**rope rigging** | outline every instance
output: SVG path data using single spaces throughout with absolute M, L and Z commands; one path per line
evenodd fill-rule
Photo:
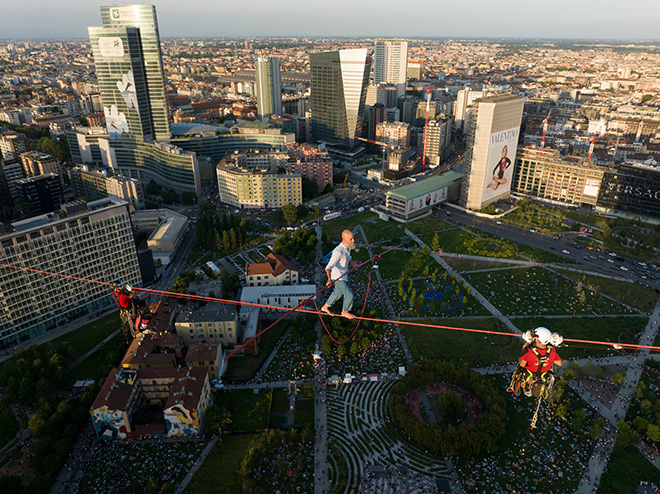
M 293 312 L 321 315 L 326 314 L 317 310 L 303 309 L 304 305 L 328 288 L 332 287 L 334 282 L 329 285 L 325 285 L 311 296 L 300 302 L 295 308 L 290 308 L 267 304 L 263 304 L 188 294 L 145 288 L 132 288 L 137 292 L 161 295 L 173 298 L 184 298 L 196 301 L 202 301 L 284 311 L 283 316 L 235 349 L 222 360 L 226 361 L 273 327 Z M 512 337 L 523 337 L 519 334 L 498 331 L 470 328 L 466 328 L 398 320 L 364 317 L 363 312 L 361 316 L 354 316 L 358 321 L 368 321 L 387 324 L 415 326 L 429 328 Z M 660 346 L 625 343 L 615 343 L 596 340 L 591 340 L 564 338 L 564 342 L 573 343 L 597 345 L 614 349 L 643 350 L 660 352 Z M 8 264 L 0 263 L 0 267 L 25 271 L 66 278 L 77 281 L 112 286 L 113 283 L 90 279 Z M 348 273 L 355 271 L 367 263 L 371 263 L 390 251 L 397 249 L 402 246 L 399 245 L 388 249 L 366 261 L 361 265 L 352 269 Z

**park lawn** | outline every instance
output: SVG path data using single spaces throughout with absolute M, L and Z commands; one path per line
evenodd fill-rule
M 88 323 L 53 340 L 54 345 L 65 343 L 76 351 L 77 355 L 80 356 L 90 350 L 117 329 L 122 327 L 118 310 L 95 321 Z
M 452 257 L 443 257 L 444 261 L 452 268 L 460 272 L 468 272 L 476 270 L 490 269 L 494 269 L 506 267 L 517 266 L 517 264 L 493 261 L 477 261 L 461 259 L 457 259 Z
M 432 215 L 426 217 L 415 220 L 407 224 L 406 227 L 409 231 L 415 234 L 420 234 L 442 230 L 452 227 L 452 225 Z
M 649 320 L 643 316 L 623 316 L 619 317 L 595 318 L 589 317 L 549 318 L 538 317 L 514 319 L 514 323 L 522 331 L 530 330 L 538 326 L 544 326 L 552 331 L 557 332 L 565 338 L 609 342 L 615 342 L 637 344 L 638 340 L 633 335 L 643 330 Z M 612 353 L 612 348 L 608 346 L 567 342 L 558 350 L 563 359 L 571 358 L 601 357 Z M 586 345 L 590 348 L 582 348 Z
M 259 349 L 257 355 L 249 354 L 243 355 L 239 354 L 229 359 L 228 365 L 224 377 L 230 381 L 245 381 L 251 379 L 256 373 L 268 356 L 279 338 L 284 332 L 289 322 L 285 320 L 279 323 L 260 337 L 258 347 Z M 261 325 L 270 323 L 267 321 L 262 321 Z
M 331 241 L 335 244 L 339 242 L 341 237 L 341 232 L 345 229 L 353 230 L 356 225 L 370 221 L 378 217 L 375 213 L 367 211 L 347 218 L 331 220 L 323 223 L 322 225 L 323 231 Z
M 569 271 L 563 271 L 566 275 L 588 286 L 595 291 L 599 291 L 623 303 L 637 308 L 646 313 L 651 313 L 657 302 L 658 295 L 655 289 L 635 283 L 592 275 L 581 274 Z
M 387 222 L 382 220 L 375 221 L 363 224 L 362 227 L 368 240 L 370 243 L 388 240 L 394 242 L 399 242 L 401 238 L 405 236 L 404 229 L 401 224 L 392 220 Z
M 484 296 L 507 316 L 564 315 L 634 314 L 634 311 L 618 303 L 605 298 L 588 289 L 578 290 L 575 282 L 540 267 L 532 267 L 466 274 L 465 278 Z
M 269 417 L 269 427 L 281 427 L 285 424 L 287 417 L 289 405 L 289 400 L 287 390 L 282 388 L 273 389 L 273 395 Z
M 399 279 L 402 271 L 406 268 L 410 270 L 409 277 L 416 277 L 421 276 L 426 266 L 428 266 L 431 272 L 436 268 L 440 268 L 437 262 L 430 256 L 413 258 L 413 254 L 408 251 L 398 250 L 394 250 L 385 254 L 379 261 L 379 268 L 381 276 L 386 280 Z
M 225 407 L 229 410 L 233 422 L 223 430 L 230 432 L 256 432 L 265 430 L 268 426 L 272 397 L 272 389 L 262 390 L 255 394 L 252 389 L 246 389 L 244 390 L 236 390 L 226 391 L 216 395 L 215 404 Z
M 466 254 L 468 253 L 464 246 L 465 241 L 474 237 L 474 235 L 459 228 L 456 228 L 436 233 L 438 234 L 440 246 L 444 252 L 447 252 L 459 254 Z M 422 241 L 430 248 L 435 233 L 426 233 L 419 236 Z
M 221 494 L 233 494 L 242 490 L 237 473 L 255 435 L 225 435 L 216 443 L 184 492 L 186 494 L 192 494 L 210 492 Z
M 520 338 L 515 336 L 491 335 L 430 327 L 411 326 L 401 320 L 400 325 L 406 339 L 414 362 L 419 362 L 422 358 L 437 361 L 443 360 L 452 361 L 458 365 L 465 363 L 471 366 L 481 366 L 514 361 L 519 357 L 523 343 Z M 440 319 L 413 321 L 416 323 L 438 325 L 453 327 L 478 329 L 504 332 L 508 332 L 507 328 L 495 318 L 467 319 Z
M 607 468 L 601 478 L 600 485 L 598 491 L 599 494 L 609 494 L 634 493 L 641 480 L 642 481 L 652 482 L 657 485 L 660 485 L 660 470 L 656 469 L 634 446 L 623 449 L 615 449 L 610 457 Z
M 89 356 L 71 371 L 72 381 L 77 380 L 92 379 L 97 380 L 107 375 L 111 368 L 117 365 L 123 357 L 128 345 L 125 340 L 123 333 L 121 331 L 110 340 L 101 348 Z

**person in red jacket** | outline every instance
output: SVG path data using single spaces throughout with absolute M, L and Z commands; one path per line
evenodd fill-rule
M 537 392 L 540 393 L 540 385 L 545 385 L 547 389 L 551 389 L 554 382 L 554 376 L 551 371 L 554 365 L 561 366 L 562 360 L 553 345 L 561 343 L 562 338 L 558 335 L 553 335 L 547 328 L 541 327 L 536 327 L 526 339 L 531 336 L 531 340 L 526 352 L 521 357 L 518 362 L 520 367 L 525 370 L 523 388 L 527 396 L 533 395 L 538 396 Z

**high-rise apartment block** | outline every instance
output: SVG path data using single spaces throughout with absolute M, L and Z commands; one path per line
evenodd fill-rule
M 455 116 L 455 125 L 458 130 L 464 131 L 465 109 L 470 106 L 474 101 L 487 95 L 485 92 L 480 90 L 478 91 L 466 88 L 457 92 Z
M 91 169 L 85 165 L 80 165 L 74 168 L 67 168 L 67 173 L 76 199 L 83 199 L 89 201 L 101 199 L 111 195 L 128 202 L 131 207 L 135 210 L 145 208 L 145 201 L 143 189 L 141 182 L 135 179 L 126 178 L 119 175 L 109 175 L 104 169 L 103 171 Z
M 10 231 L 0 235 L 0 257 L 4 263 L 17 268 L 1 268 L 0 273 L 0 343 L 0 348 L 10 348 L 82 315 L 94 312 L 106 306 L 110 301 L 110 291 L 106 285 L 19 269 L 43 270 L 63 275 L 107 282 L 118 279 L 137 286 L 142 282 L 140 274 L 127 203 L 114 197 L 88 203 L 78 202 L 64 204 L 58 211 L 10 224 Z
M 406 84 L 408 61 L 408 41 L 400 39 L 380 39 L 375 41 L 374 58 L 374 84 L 378 84 L 384 82 L 394 84 Z
M 312 135 L 314 139 L 349 147 L 353 146 L 355 136 L 361 134 L 365 98 L 371 62 L 367 55 L 367 48 L 312 53 L 310 57 L 311 79 L 311 91 L 310 102 L 312 113 Z
M 472 116 L 469 120 L 470 124 L 466 129 L 465 183 L 461 191 L 460 205 L 468 209 L 478 210 L 500 199 L 508 197 L 513 179 L 513 172 L 519 140 L 524 102 L 524 98 L 510 94 L 476 100 Z
M 453 119 L 448 119 L 444 120 L 430 120 L 426 132 L 426 162 L 429 166 L 434 167 L 440 165 L 441 160 L 443 153 L 447 150 L 451 143 L 451 132 L 453 124 Z M 419 153 L 423 153 L 425 132 L 420 130 L 418 137 L 417 145 Z
M 278 58 L 259 58 L 255 64 L 255 86 L 257 101 L 258 116 L 262 119 L 269 117 L 271 115 L 280 115 L 282 111 L 281 76 L 280 65 Z
M 15 185 L 17 190 L 18 203 L 25 216 L 35 216 L 51 212 L 60 207 L 64 200 L 64 193 L 60 176 L 51 173 L 41 175 L 18 180 Z
M 423 80 L 423 60 L 409 60 L 407 66 L 407 79 L 412 80 Z
M 17 159 L 21 154 L 29 150 L 29 144 L 28 139 L 24 136 L 11 131 L 8 131 L 0 134 L 0 155 L 5 160 Z

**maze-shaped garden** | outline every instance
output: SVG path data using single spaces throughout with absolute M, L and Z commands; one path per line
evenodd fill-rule
M 421 450 L 394 429 L 388 419 L 386 409 L 387 398 L 394 381 L 365 382 L 337 387 L 328 387 L 328 427 L 330 443 L 330 458 L 329 477 L 331 485 L 340 487 L 337 492 L 387 493 L 402 492 L 405 488 L 410 494 L 428 491 L 433 485 L 434 478 L 449 477 L 448 467 L 444 461 Z M 384 467 L 383 476 L 369 474 L 369 466 Z M 404 466 L 408 473 L 401 474 L 400 469 L 392 470 L 396 467 Z

